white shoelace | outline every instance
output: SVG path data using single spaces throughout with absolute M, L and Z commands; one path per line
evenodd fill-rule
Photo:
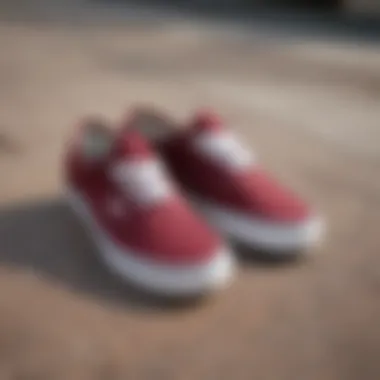
M 224 133 L 214 133 L 204 132 L 197 137 L 195 141 L 195 147 L 203 154 L 222 166 L 232 169 L 240 169 L 248 167 L 254 164 L 254 157 L 250 150 L 241 142 L 235 134 L 223 132 Z
M 159 161 L 151 160 L 145 160 L 147 161 L 122 162 L 115 165 L 112 170 L 113 177 L 120 185 L 128 195 L 134 201 L 139 204 L 146 205 L 156 204 L 164 201 L 171 197 L 174 193 L 173 186 L 166 174 L 165 169 Z

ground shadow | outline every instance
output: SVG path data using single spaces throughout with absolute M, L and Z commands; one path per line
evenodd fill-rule
M 249 31 L 284 37 L 320 38 L 336 41 L 342 41 L 366 43 L 380 43 L 380 15 L 373 13 L 350 13 L 339 10 L 339 0 L 312 1 L 290 0 L 284 5 L 282 0 L 262 1 L 241 0 L 232 2 L 169 0 L 91 0 L 74 2 L 69 4 L 63 0 L 52 2 L 34 2 L 18 4 L 13 3 L 1 5 L 0 20 L 7 22 L 38 26 L 38 28 L 56 26 L 68 26 L 72 28 L 84 28 L 88 26 L 112 26 L 119 24 L 126 28 L 130 26 L 134 27 L 138 25 L 142 28 L 163 27 L 174 17 L 180 21 L 186 19 L 209 21 L 221 21 L 227 24 L 243 26 Z M 338 6 L 329 6 L 330 2 L 334 2 Z M 314 2 L 314 6 L 309 5 Z
M 88 294 L 103 301 L 114 302 L 131 309 L 160 311 L 168 307 L 180 310 L 184 308 L 203 302 L 202 298 L 185 299 L 183 300 L 164 298 L 149 294 L 137 289 L 112 275 L 102 264 L 96 254 L 96 249 L 85 232 L 63 200 L 59 198 L 24 204 L 0 210 L 0 263 L 6 266 L 26 268 L 35 272 L 45 278 L 57 280 L 69 288 L 79 292 Z
M 281 268 L 285 266 L 291 265 L 298 264 L 302 263 L 305 257 L 305 253 L 302 249 L 296 250 L 292 250 L 276 252 L 274 251 L 257 247 L 248 246 L 239 242 L 235 241 L 231 241 L 231 245 L 232 245 L 237 256 L 239 261 L 243 264 L 249 265 L 253 265 L 262 267 Z
M 172 10 L 177 11 L 184 15 L 189 15 L 210 21 L 215 20 L 235 23 L 242 25 L 255 32 L 275 33 L 285 36 L 299 36 L 311 38 L 324 38 L 336 40 L 376 43 L 380 42 L 380 16 L 372 12 L 354 13 L 344 12 L 338 1 L 302 1 L 297 0 L 281 1 L 272 0 L 267 2 L 241 0 L 230 2 L 169 0 L 88 0 L 89 3 L 96 3 L 110 6 L 113 4 L 124 5 L 126 10 L 132 5 L 136 4 L 168 11 Z

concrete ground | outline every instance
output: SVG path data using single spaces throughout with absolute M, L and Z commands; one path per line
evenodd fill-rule
M 267 39 L 253 32 L 241 32 L 233 27 L 141 11 L 127 11 L 121 6 L 114 9 L 90 8 L 79 1 L 16 1 L 0 3 L 0 379 L 114 379 L 297 380 L 374 380 L 380 378 L 380 175 L 380 50 L 376 47 L 318 41 Z M 136 101 L 161 106 L 182 118 L 201 105 L 213 105 L 252 144 L 263 163 L 273 172 L 300 192 L 324 212 L 328 221 L 329 231 L 325 244 L 305 261 L 288 265 L 267 265 L 255 260 L 242 262 L 237 280 L 229 290 L 215 299 L 193 307 L 166 309 L 115 280 L 95 258 L 94 249 L 61 199 L 60 165 L 64 142 L 79 115 L 96 112 L 114 120 Z

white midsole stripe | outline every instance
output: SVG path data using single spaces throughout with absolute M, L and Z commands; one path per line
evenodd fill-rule
M 276 253 L 286 252 L 287 250 L 302 248 L 317 243 L 321 238 L 325 228 L 324 222 L 320 217 L 316 216 L 311 217 L 301 223 L 293 224 L 272 223 L 258 218 L 249 217 L 216 205 L 194 196 L 190 196 L 193 203 L 212 225 L 227 235 L 250 245 L 271 249 Z

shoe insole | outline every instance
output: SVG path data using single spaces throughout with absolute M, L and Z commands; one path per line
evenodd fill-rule
M 138 130 L 151 141 L 155 143 L 162 141 L 170 137 L 174 133 L 179 130 L 180 126 L 177 122 L 166 115 L 155 110 L 147 109 L 141 109 L 135 114 L 134 123 L 134 127 Z

